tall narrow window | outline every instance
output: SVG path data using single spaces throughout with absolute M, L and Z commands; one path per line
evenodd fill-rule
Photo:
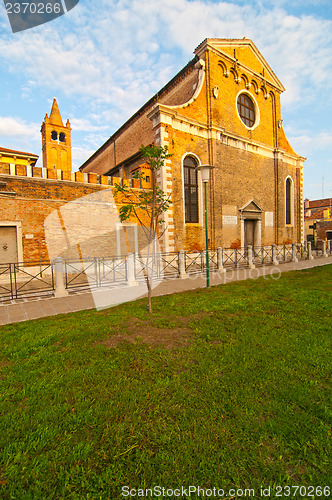
M 291 178 L 288 177 L 286 180 L 286 194 L 285 192 L 286 198 L 286 225 L 288 225 L 292 224 L 292 202 L 293 204 L 292 195 L 292 182 Z
M 199 223 L 198 210 L 198 184 L 197 173 L 196 169 L 197 163 L 193 157 L 187 156 L 184 160 L 183 166 L 184 180 L 184 190 L 185 212 L 185 223 Z

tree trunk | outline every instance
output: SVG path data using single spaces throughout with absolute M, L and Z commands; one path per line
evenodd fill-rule
M 148 294 L 148 304 L 147 308 L 149 313 L 151 314 L 152 312 L 152 290 L 150 281 L 148 277 L 147 278 L 146 282 L 147 280 Z
M 149 269 L 150 249 L 150 243 L 149 246 L 148 254 L 145 266 L 143 268 L 143 272 L 147 286 L 148 292 L 148 300 L 147 309 L 149 313 L 152 313 L 152 290 L 151 281 L 149 277 Z M 152 275 L 151 278 L 152 280 Z

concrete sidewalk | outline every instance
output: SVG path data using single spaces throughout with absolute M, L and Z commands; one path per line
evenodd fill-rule
M 2 325 L 56 315 L 66 313 L 95 308 L 93 293 L 84 291 L 86 292 L 75 292 L 63 298 L 55 298 L 53 297 L 41 298 L 20 299 L 7 304 L 0 305 L 0 325 Z M 304 260 L 296 263 L 292 262 L 259 267 L 252 269 L 242 269 L 232 268 L 223 273 L 215 272 L 211 274 L 210 280 L 211 286 L 247 279 L 254 279 L 260 276 L 270 276 L 274 279 L 277 279 L 281 273 L 296 270 L 307 269 L 328 264 L 332 264 L 332 256 L 328 257 L 320 257 L 313 260 Z M 191 275 L 190 277 L 183 279 L 176 278 L 172 279 L 166 279 L 157 286 L 153 291 L 153 296 L 164 295 L 206 287 L 206 281 L 205 276 L 199 275 Z

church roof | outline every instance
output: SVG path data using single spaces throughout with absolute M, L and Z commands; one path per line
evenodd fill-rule
M 198 60 L 198 56 L 196 56 L 188 62 L 167 84 L 152 97 L 137 111 L 117 130 L 96 150 L 79 168 L 82 172 L 86 165 L 102 151 L 124 130 L 137 118 L 143 114 L 151 105 L 159 100 L 172 86 L 176 84 L 179 79 L 194 67 Z

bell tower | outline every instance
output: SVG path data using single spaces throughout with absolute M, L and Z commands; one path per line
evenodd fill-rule
M 71 129 L 69 120 L 68 118 L 65 127 L 63 124 L 61 116 L 56 99 L 54 98 L 51 111 L 50 116 L 46 115 L 41 127 L 42 141 L 43 167 L 49 169 L 59 169 L 63 171 L 71 172 L 72 168 L 71 155 Z

